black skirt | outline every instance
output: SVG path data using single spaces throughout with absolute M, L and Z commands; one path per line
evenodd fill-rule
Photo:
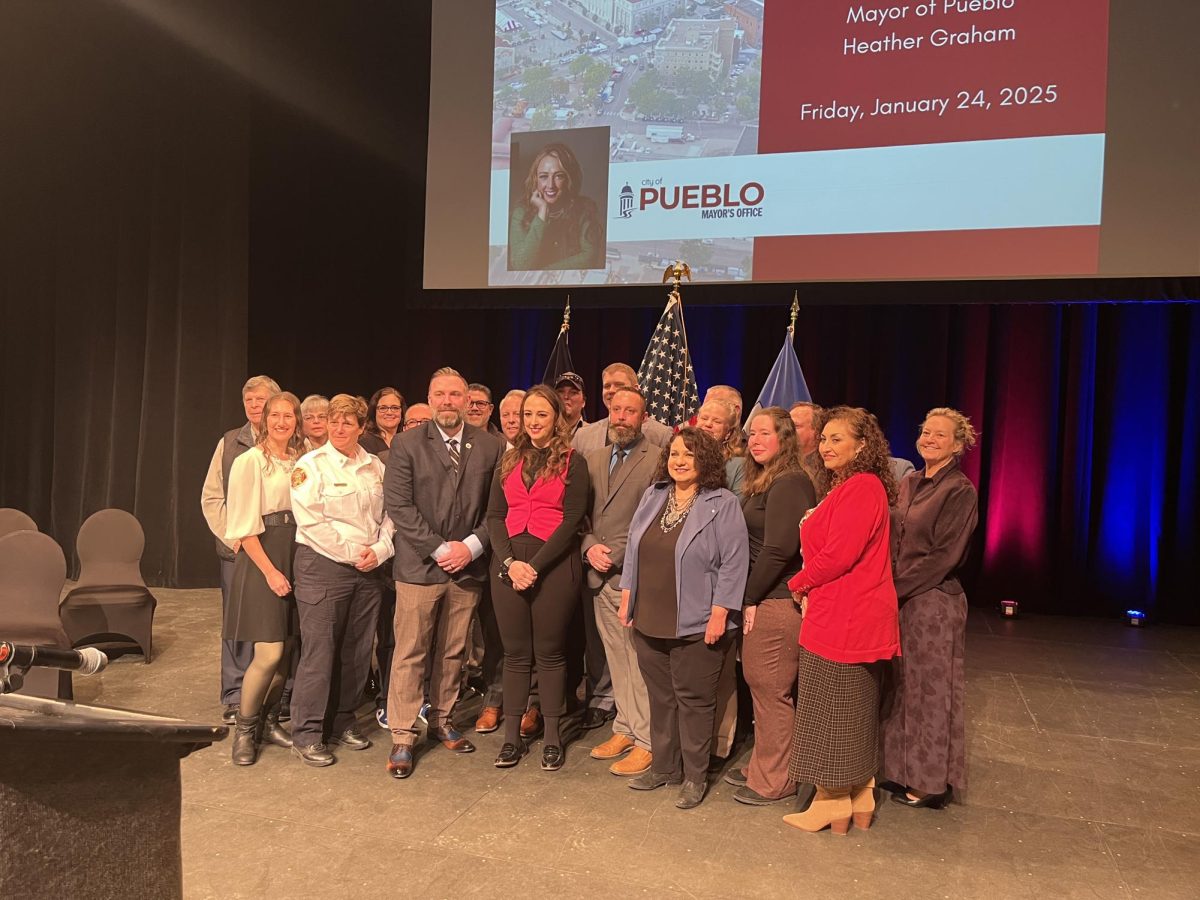
M 270 589 L 263 574 L 243 549 L 239 549 L 235 561 L 229 600 L 223 626 L 223 639 L 254 642 L 281 642 L 294 633 L 294 602 L 292 594 L 280 598 Z M 268 525 L 258 538 L 267 556 L 280 572 L 292 583 L 296 526 L 292 524 Z
M 851 787 L 865 784 L 877 773 L 879 765 L 879 726 L 881 663 L 845 664 L 825 659 L 801 647 L 800 652 L 796 713 L 788 770 L 790 780 L 828 787 Z

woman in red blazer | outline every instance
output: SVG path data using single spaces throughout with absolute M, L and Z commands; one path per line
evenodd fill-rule
M 822 501 L 799 523 L 804 568 L 787 583 L 804 615 L 799 638 L 801 649 L 796 718 L 788 769 L 791 780 L 816 784 L 817 794 L 808 810 L 783 817 L 788 824 L 811 833 L 830 826 L 834 833 L 846 834 L 852 817 L 857 827 L 868 829 L 875 809 L 874 777 L 879 765 L 880 680 L 884 662 L 900 654 L 897 598 L 891 575 L 889 509 L 897 490 L 889 465 L 890 447 L 874 416 L 862 408 L 838 407 L 828 412 L 818 447 L 825 468 L 817 473 Z

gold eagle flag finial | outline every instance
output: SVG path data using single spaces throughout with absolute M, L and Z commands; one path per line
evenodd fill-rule
M 663 277 L 663 283 L 672 282 L 674 287 L 678 287 L 684 277 L 690 282 L 692 278 L 690 267 L 686 262 L 677 260 L 666 267 Z

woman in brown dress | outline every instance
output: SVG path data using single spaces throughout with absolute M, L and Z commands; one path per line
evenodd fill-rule
M 903 655 L 892 661 L 894 689 L 890 709 L 885 709 L 883 727 L 883 776 L 899 787 L 892 800 L 911 807 L 939 808 L 949 799 L 953 788 L 965 789 L 966 775 L 964 646 L 967 602 L 958 574 L 977 522 L 977 495 L 974 486 L 958 466 L 958 459 L 976 443 L 976 433 L 967 417 L 951 408 L 934 408 L 926 415 L 916 446 L 926 466 L 904 478 L 899 491 L 895 570 L 894 581 L 900 605 L 899 620 Z
M 743 610 L 742 665 L 753 700 L 755 738 L 753 752 L 746 768 L 727 775 L 725 780 L 740 784 L 733 799 L 747 805 L 764 805 L 794 797 L 797 785 L 788 775 L 788 759 L 795 714 L 795 696 L 799 670 L 801 614 L 786 584 L 801 568 L 799 522 L 816 502 L 812 481 L 802 469 L 794 422 L 781 407 L 769 407 L 754 415 L 749 424 L 742 505 L 749 536 L 751 565 Z

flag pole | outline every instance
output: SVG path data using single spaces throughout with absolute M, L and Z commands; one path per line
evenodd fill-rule
M 568 292 L 566 300 L 566 304 L 564 309 L 562 323 L 560 329 L 560 334 L 564 332 L 569 332 L 571 311 L 570 304 L 570 296 Z
M 798 289 L 795 289 L 794 295 L 790 311 L 790 322 L 787 330 L 789 337 L 794 338 L 796 321 L 797 321 L 799 309 L 798 298 Z

